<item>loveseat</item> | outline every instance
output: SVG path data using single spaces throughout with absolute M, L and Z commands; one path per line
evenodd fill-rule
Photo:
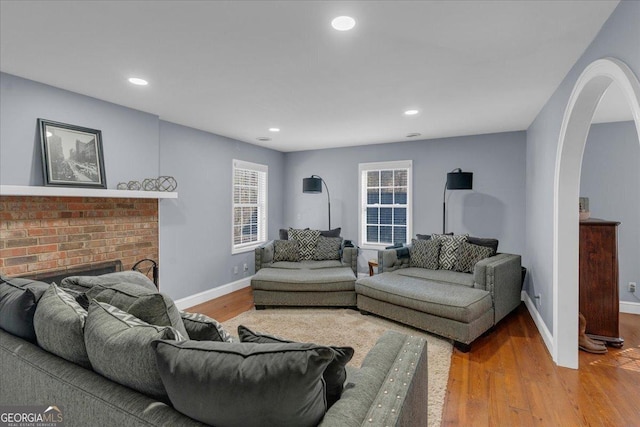
M 433 239 L 429 236 L 413 240 L 411 246 L 378 251 L 378 274 L 371 277 L 361 278 L 356 281 L 357 305 L 361 312 L 379 315 L 453 340 L 456 347 L 463 351 L 469 351 L 469 345 L 477 338 L 490 329 L 521 303 L 521 256 L 497 252 L 497 239 L 481 239 L 465 236 L 437 236 Z
M 135 385 L 127 387 L 100 374 L 90 365 L 85 367 L 53 354 L 38 345 L 43 336 L 34 341 L 35 331 L 41 331 L 56 322 L 43 317 L 34 317 L 34 312 L 56 313 L 38 306 L 45 299 L 58 291 L 52 286 L 43 291 L 47 285 L 31 281 L 14 281 L 9 279 L 0 281 L 0 367 L 2 379 L 0 383 L 0 404 L 5 410 L 7 406 L 41 405 L 40 412 L 55 408 L 68 426 L 104 425 L 133 426 L 190 426 L 205 425 L 179 412 L 171 406 L 174 399 L 159 398 L 134 390 Z M 381 337 L 365 358 L 360 368 L 349 371 L 342 396 L 323 416 L 320 425 L 333 427 L 369 425 L 376 426 L 411 426 L 427 424 L 427 361 L 426 342 L 422 339 L 389 331 Z M 166 388 L 178 386 L 175 391 L 176 400 L 203 400 L 203 394 L 220 391 L 214 386 L 208 386 L 193 394 L 193 381 L 180 375 L 170 375 Z M 152 343 L 156 347 L 164 346 L 163 352 L 173 352 L 192 349 L 199 353 L 208 347 L 233 348 L 233 344 L 220 342 L 157 340 Z M 158 357 L 158 370 L 165 361 L 169 372 L 173 368 L 178 372 L 185 358 L 183 354 L 176 359 Z M 93 312 L 104 309 L 95 299 L 90 302 L 87 329 Z M 254 400 L 251 405 L 239 408 L 225 407 L 225 412 L 254 410 L 259 403 Z M 224 398 L 232 398 L 243 393 L 231 387 L 224 389 Z M 246 348 L 263 345 L 263 353 L 272 353 L 270 344 L 247 344 Z M 107 285 L 107 296 L 111 297 L 121 282 Z M 225 369 L 218 368 L 205 370 L 205 376 Z M 300 351 L 305 351 L 312 344 L 300 344 Z M 318 347 L 318 351 L 328 354 L 329 348 Z M 135 353 L 125 353 L 124 357 L 135 359 Z M 279 398 L 278 392 L 264 398 Z M 165 299 L 146 293 L 158 301 Z M 232 421 L 218 425 L 235 425 Z M 202 368 L 194 373 L 202 376 Z M 209 400 L 209 405 L 216 404 L 216 400 Z M 233 356 L 235 351 L 223 350 Z M 49 346 L 56 344 L 45 339 Z M 274 352 L 272 356 L 277 358 L 280 353 Z M 124 316 L 118 323 L 126 323 Z M 261 414 L 267 418 L 269 410 Z M 260 417 L 253 424 L 261 424 Z M 127 285 L 128 292 L 135 288 Z M 103 347 L 108 352 L 114 349 Z
M 258 310 L 268 306 L 319 306 L 356 307 L 355 283 L 357 272 L 357 264 L 358 248 L 346 245 L 340 236 L 340 229 L 324 231 L 308 230 L 294 230 L 296 229 L 280 230 L 280 239 L 269 242 L 255 249 L 255 265 L 256 273 L 251 280 L 255 306 Z

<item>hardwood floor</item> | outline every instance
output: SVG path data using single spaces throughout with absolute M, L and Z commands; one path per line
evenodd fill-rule
M 626 343 L 622 349 L 610 348 L 608 354 L 598 355 L 580 352 L 578 371 L 555 366 L 525 306 L 522 305 L 498 324 L 493 332 L 475 341 L 469 354 L 454 349 L 443 416 L 442 426 L 640 426 L 640 315 L 620 314 L 620 332 Z M 220 321 L 225 321 L 253 307 L 251 288 L 246 288 L 189 309 L 191 311 L 203 313 Z

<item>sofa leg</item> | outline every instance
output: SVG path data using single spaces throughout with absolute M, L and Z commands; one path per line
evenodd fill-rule
M 360 314 L 365 315 L 365 316 L 370 314 L 369 312 L 361 309 L 359 309 Z
M 256 310 L 263 310 L 267 307 L 264 305 L 255 305 Z
M 464 353 L 468 353 L 470 350 L 472 345 L 454 341 L 454 347 L 460 351 Z

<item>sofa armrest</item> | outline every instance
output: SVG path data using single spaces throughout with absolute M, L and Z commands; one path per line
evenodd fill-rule
M 396 270 L 400 268 L 407 268 L 410 264 L 410 257 L 398 257 L 398 249 L 387 249 L 383 250 L 378 250 L 378 273 L 386 272 L 390 272 Z
M 491 293 L 494 306 L 494 324 L 502 319 L 520 304 L 521 300 L 521 256 L 512 254 L 499 254 L 495 256 L 488 258 L 477 263 L 474 269 L 474 275 L 477 284 L 480 275 L 484 275 L 485 289 Z
M 344 247 L 342 253 L 342 261 L 343 265 L 351 267 L 357 278 L 357 265 L 358 251 L 358 247 Z
M 255 249 L 255 272 L 269 265 L 273 262 L 274 252 L 274 241 L 272 240 Z

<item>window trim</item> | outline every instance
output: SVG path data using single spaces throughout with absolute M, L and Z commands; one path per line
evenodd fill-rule
M 268 165 L 259 164 L 241 160 L 233 159 L 232 163 L 231 178 L 231 250 L 232 254 L 237 254 L 251 251 L 267 242 L 268 230 Z M 234 198 L 235 182 L 235 173 L 236 169 L 244 169 L 263 173 L 265 174 L 264 185 L 264 195 L 259 194 L 259 200 L 262 195 L 264 199 L 262 205 L 259 201 L 258 205 L 263 207 L 261 216 L 259 208 L 259 212 L 260 217 L 258 223 L 258 240 L 255 242 L 243 243 L 236 245 L 234 242 L 234 226 L 235 204 Z M 263 226 L 259 227 L 262 221 Z
M 363 191 L 365 181 L 363 177 L 363 173 L 375 170 L 407 169 L 407 223 L 406 244 L 411 241 L 413 226 L 412 222 L 413 218 L 412 209 L 413 211 L 413 195 L 412 160 L 403 160 L 399 161 L 388 161 L 382 162 L 360 163 L 359 166 L 358 180 L 359 202 L 358 206 L 359 212 L 359 244 L 362 249 L 377 250 L 383 249 L 390 244 L 386 243 L 366 243 L 366 214 L 367 198 L 366 191 Z

